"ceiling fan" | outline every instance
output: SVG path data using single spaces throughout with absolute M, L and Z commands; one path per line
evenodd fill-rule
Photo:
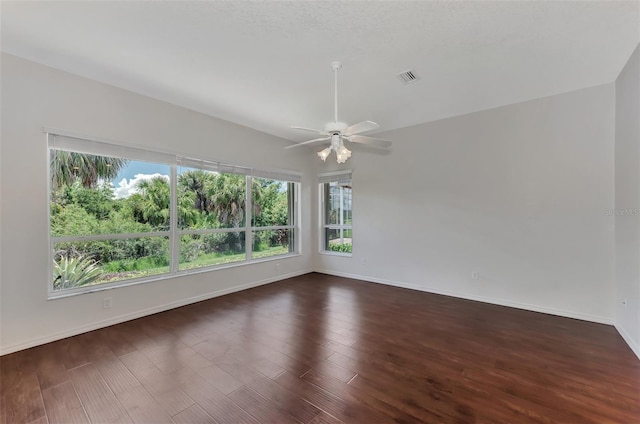
M 329 146 L 316 154 L 324 161 L 334 151 L 336 155 L 338 163 L 344 163 L 351 155 L 351 151 L 344 146 L 344 141 L 364 144 L 380 148 L 387 148 L 391 146 L 392 142 L 388 140 L 361 135 L 359 134 L 379 128 L 379 125 L 371 121 L 364 121 L 350 126 L 345 123 L 338 121 L 338 72 L 342 66 L 341 62 L 331 62 L 331 68 L 334 72 L 335 86 L 334 117 L 334 122 L 327 123 L 322 130 L 312 129 L 294 126 L 290 128 L 318 133 L 324 136 L 285 147 L 287 149 L 307 145 L 318 144 L 324 142 L 330 141 Z

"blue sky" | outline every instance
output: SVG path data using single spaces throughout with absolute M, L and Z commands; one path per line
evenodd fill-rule
M 126 167 L 121 169 L 117 177 L 111 181 L 116 185 L 124 178 L 128 180 L 134 178 L 136 174 L 152 174 L 159 173 L 169 175 L 169 165 L 160 165 L 153 163 L 144 162 L 136 161 L 130 161 Z
M 130 160 L 125 168 L 121 169 L 116 178 L 110 180 L 114 188 L 114 194 L 116 198 L 125 198 L 135 192 L 138 183 L 143 180 L 147 180 L 157 176 L 163 176 L 168 180 L 170 172 L 170 166 L 166 165 L 147 162 Z M 178 172 L 184 172 L 193 168 L 179 167 Z M 286 183 L 282 183 L 279 190 L 283 191 L 287 189 Z
M 127 197 L 134 192 L 139 181 L 152 178 L 156 176 L 162 176 L 169 177 L 170 167 L 171 166 L 139 161 L 129 161 L 126 167 L 121 169 L 117 177 L 112 180 L 111 181 L 114 187 L 114 193 L 117 199 Z

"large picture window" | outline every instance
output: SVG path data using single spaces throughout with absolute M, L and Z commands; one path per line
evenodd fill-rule
M 50 243 L 52 255 L 52 281 L 49 288 L 51 294 L 93 290 L 97 286 L 114 285 L 152 279 L 163 274 L 172 274 L 296 253 L 298 175 L 263 171 L 212 162 L 182 158 L 172 155 L 118 146 L 106 143 L 48 134 L 49 150 Z
M 352 251 L 353 234 L 352 225 L 353 218 L 352 211 L 352 197 L 351 172 L 339 172 L 320 176 L 321 210 L 322 233 L 321 238 L 322 242 L 321 251 L 328 253 L 351 255 Z

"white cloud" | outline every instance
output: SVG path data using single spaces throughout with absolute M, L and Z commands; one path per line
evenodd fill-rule
M 162 177 L 168 181 L 170 177 L 157 173 L 152 174 L 137 174 L 132 178 L 128 180 L 124 178 L 119 182 L 117 187 L 114 188 L 114 192 L 115 198 L 128 198 L 131 194 L 139 192 L 137 185 L 140 181 L 149 180 L 158 177 Z

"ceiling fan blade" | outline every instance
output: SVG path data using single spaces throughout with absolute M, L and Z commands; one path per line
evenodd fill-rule
M 288 149 L 297 147 L 305 145 L 308 145 L 322 141 L 330 140 L 332 138 L 330 137 L 322 137 L 324 138 L 319 138 L 295 144 L 288 146 L 285 147 L 285 149 Z
M 352 135 L 358 134 L 379 128 L 379 126 L 377 123 L 370 121 L 364 121 L 357 124 L 352 125 L 345 130 L 345 134 Z
M 327 134 L 324 130 L 320 130 L 307 128 L 303 127 L 293 126 L 289 128 L 296 129 L 311 132 L 322 134 Z
M 393 143 L 389 140 L 383 139 L 366 136 L 358 135 L 351 135 L 351 136 L 344 137 L 351 142 L 359 143 L 369 145 L 373 147 L 385 148 L 389 148 Z

